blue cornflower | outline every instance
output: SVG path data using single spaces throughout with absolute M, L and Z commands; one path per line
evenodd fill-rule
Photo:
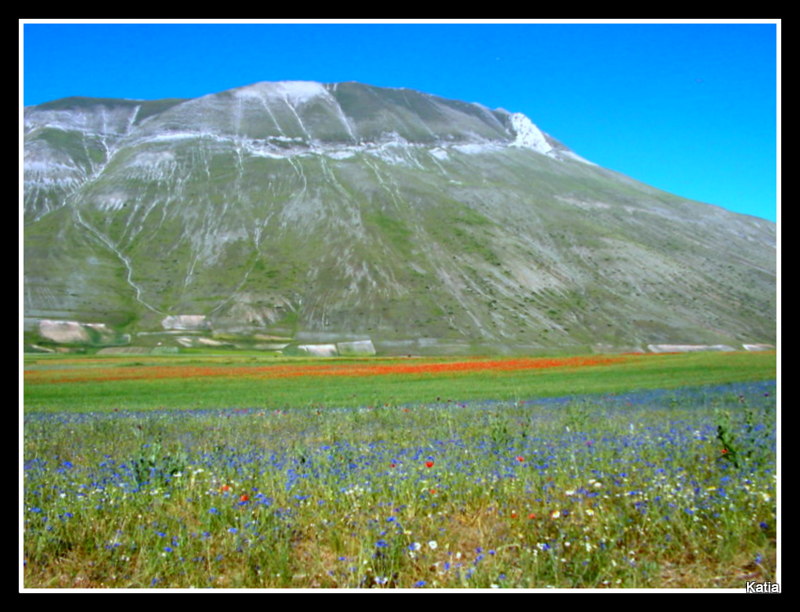
M 419 588 L 425 586 L 426 582 L 427 581 L 421 580 L 420 580 L 414 584 L 414 587 Z
M 383 548 L 388 546 L 388 544 L 385 540 L 381 539 L 382 540 L 378 540 L 375 545 L 379 548 Z

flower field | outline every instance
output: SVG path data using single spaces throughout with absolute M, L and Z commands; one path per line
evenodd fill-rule
M 26 411 L 23 426 L 22 577 L 25 588 L 328 588 L 335 589 L 744 588 L 745 580 L 777 580 L 776 386 L 773 380 L 496 401 L 485 398 L 343 406 L 306 405 L 207 407 L 188 409 Z M 380 367 L 380 362 L 349 369 L 353 381 L 364 375 L 357 368 Z M 331 375 L 341 366 L 324 362 L 318 371 Z M 532 368 L 533 360 L 517 360 L 520 367 Z M 588 361 L 570 364 L 592 369 Z
M 136 368 L 126 367 L 115 367 L 53 371 L 42 370 L 26 372 L 26 383 L 31 384 L 176 378 L 235 377 L 266 378 L 318 377 L 359 377 L 368 376 L 446 374 L 499 371 L 536 370 L 540 369 L 596 366 L 622 362 L 634 356 L 568 357 L 551 359 L 539 358 L 492 360 L 468 360 L 460 361 L 381 364 L 367 361 L 347 365 L 312 363 L 260 366 L 248 366 L 144 365 Z
M 433 403 L 446 400 L 487 399 L 515 401 L 535 397 L 612 392 L 641 388 L 692 386 L 749 380 L 775 379 L 775 354 L 742 352 L 644 355 L 596 355 L 572 357 L 471 359 L 459 358 L 372 358 L 327 360 L 286 358 L 242 354 L 232 355 L 189 354 L 172 357 L 131 357 L 39 355 L 26 358 L 24 373 L 24 404 L 27 412 L 86 412 L 116 410 L 231 408 L 283 409 L 301 407 L 376 406 L 405 403 Z

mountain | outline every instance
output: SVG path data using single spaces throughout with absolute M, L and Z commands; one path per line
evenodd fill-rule
M 72 97 L 24 109 L 24 305 L 27 329 L 33 338 L 47 320 L 93 323 L 141 342 L 156 332 L 194 332 L 204 337 L 319 342 L 370 338 L 381 351 L 641 348 L 649 344 L 712 344 L 775 343 L 776 224 L 669 194 L 587 161 L 539 129 L 524 115 L 404 89 L 380 88 L 357 83 L 259 83 L 197 98 L 148 101 Z

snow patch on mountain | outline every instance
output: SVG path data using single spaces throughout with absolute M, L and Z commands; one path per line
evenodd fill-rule
M 512 146 L 531 149 L 543 154 L 551 154 L 555 151 L 547 140 L 544 134 L 528 117 L 521 113 L 512 113 L 511 118 L 512 126 L 516 135 L 515 140 L 510 144 Z
M 94 106 L 89 106 L 81 108 L 45 109 L 34 107 L 26 108 L 24 114 L 24 128 L 26 135 L 37 129 L 47 128 L 61 130 L 65 132 L 78 131 L 90 136 L 120 136 L 126 134 L 130 130 L 139 111 L 139 106 L 134 107 L 120 106 L 112 109 L 99 103 Z
M 515 140 L 511 144 L 511 146 L 522 148 L 530 149 L 548 156 L 555 159 L 562 160 L 569 159 L 592 165 L 597 165 L 585 159 L 566 148 L 557 148 L 553 146 L 548 138 L 528 117 L 521 113 L 513 113 L 510 117 L 515 136 Z
M 262 82 L 247 86 L 236 90 L 236 94 L 240 97 L 247 98 L 280 98 L 288 100 L 294 105 L 305 103 L 316 97 L 329 95 L 327 91 L 321 83 L 310 81 L 284 81 L 280 82 Z
M 471 143 L 451 145 L 450 148 L 461 153 L 468 154 L 482 154 L 497 151 L 501 149 L 502 145 L 498 143 L 488 142 L 474 142 L 476 143 Z
M 569 150 L 565 150 L 563 151 L 559 151 L 559 156 L 562 158 L 566 157 L 592 166 L 597 166 L 597 164 L 586 159 Z
M 128 162 L 130 166 L 141 167 L 143 166 L 148 167 L 174 163 L 175 159 L 175 154 L 171 151 L 144 151 L 144 152 L 136 154 L 130 162 Z

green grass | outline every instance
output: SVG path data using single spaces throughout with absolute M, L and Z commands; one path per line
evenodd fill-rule
M 483 399 L 515 400 L 581 394 L 610 393 L 649 388 L 670 388 L 742 381 L 775 379 L 775 353 L 704 352 L 672 355 L 654 355 L 639 357 L 623 363 L 579 368 L 561 368 L 508 372 L 490 371 L 465 374 L 452 373 L 358 377 L 304 377 L 280 379 L 262 379 L 250 377 L 222 377 L 67 383 L 25 384 L 24 395 L 25 411 L 99 411 L 119 409 L 259 408 L 270 409 L 314 405 L 337 406 L 355 406 Z M 147 364 L 197 366 L 208 365 L 278 365 L 286 363 L 326 363 L 331 364 L 398 363 L 388 359 L 290 360 L 247 353 L 216 357 L 194 353 L 189 355 L 136 358 L 110 357 L 100 362 L 108 365 L 126 364 L 130 367 Z M 65 361 L 63 356 L 36 356 L 27 358 L 26 369 L 54 366 Z M 88 357 L 84 367 L 80 359 L 70 355 L 70 368 L 89 367 Z M 97 367 L 96 358 L 91 367 Z

